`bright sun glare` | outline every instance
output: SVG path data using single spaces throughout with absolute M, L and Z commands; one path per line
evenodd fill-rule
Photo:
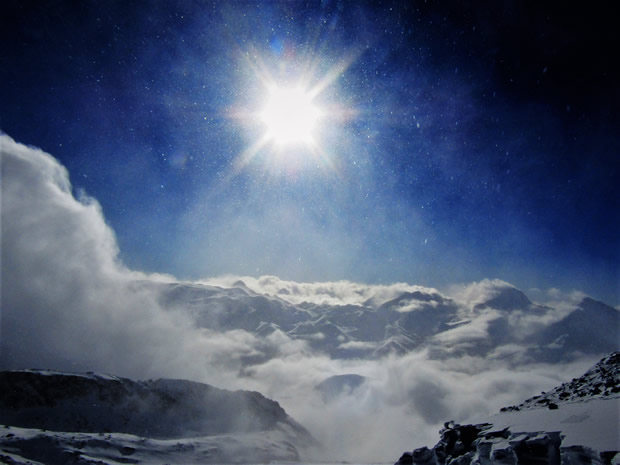
M 266 104 L 259 117 L 266 127 L 268 139 L 279 145 L 285 145 L 299 143 L 312 143 L 314 130 L 322 113 L 312 100 L 312 96 L 301 88 L 285 88 L 275 87 L 270 90 Z

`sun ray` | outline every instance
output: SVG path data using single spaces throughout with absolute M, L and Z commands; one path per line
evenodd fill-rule
M 235 174 L 242 170 L 254 157 L 269 141 L 268 137 L 266 135 L 259 139 L 252 145 L 242 152 L 237 158 L 234 165 L 234 170 L 233 174 Z
M 333 66 L 330 69 L 319 81 L 319 82 L 310 89 L 309 93 L 313 99 L 318 96 L 353 64 L 362 53 L 358 52 L 350 55 Z

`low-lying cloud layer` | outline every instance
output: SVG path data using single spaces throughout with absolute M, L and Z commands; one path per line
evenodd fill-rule
M 260 294 L 276 296 L 291 303 L 296 304 L 307 302 L 319 305 L 366 305 L 376 307 L 399 296 L 403 293 L 420 291 L 430 293 L 438 293 L 435 289 L 404 283 L 396 283 L 389 285 L 369 285 L 345 281 L 329 282 L 301 283 L 283 280 L 274 276 L 262 276 L 258 278 L 251 277 L 221 276 L 200 281 L 206 284 L 217 285 L 225 287 L 232 287 L 241 281 L 251 290 Z
M 180 308 L 163 307 L 157 286 L 142 285 L 149 282 L 175 282 L 172 276 L 147 275 L 127 269 L 119 260 L 115 235 L 106 223 L 98 203 L 83 193 L 74 196 L 66 169 L 47 153 L 17 143 L 1 134 L 2 170 L 2 303 L 0 368 L 48 368 L 73 371 L 103 371 L 134 378 L 175 377 L 203 381 L 220 387 L 257 390 L 277 400 L 324 444 L 322 458 L 334 460 L 387 460 L 397 451 L 432 442 L 441 423 L 449 419 L 462 420 L 495 411 L 502 406 L 512 404 L 584 371 L 595 357 L 583 358 L 560 366 L 530 363 L 516 368 L 497 353 L 490 357 L 467 355 L 455 349 L 496 335 L 488 328 L 502 310 L 476 307 L 510 285 L 501 281 L 476 282 L 453 293 L 451 301 L 464 320 L 476 314 L 475 323 L 458 326 L 437 336 L 432 344 L 453 348 L 440 359 L 431 357 L 427 349 L 376 359 L 334 359 L 311 348 L 308 340 L 294 339 L 277 330 L 264 337 L 242 330 L 219 331 L 199 327 L 189 313 Z M 376 286 L 347 282 L 297 283 L 270 276 L 257 278 L 228 276 L 208 279 L 202 283 L 228 287 L 245 285 L 250 291 L 294 304 L 357 305 L 376 308 L 406 293 L 434 296 L 431 303 L 410 298 L 400 308 L 400 312 L 414 312 L 451 298 L 436 290 L 402 283 Z M 314 387 L 330 376 L 350 373 L 362 375 L 368 380 L 358 388 L 333 399 L 328 407 Z M 558 314 L 517 312 L 510 317 L 517 320 L 525 336 L 534 327 L 559 318 Z M 562 302 L 561 295 L 539 294 Z M 566 303 L 565 312 L 575 307 Z

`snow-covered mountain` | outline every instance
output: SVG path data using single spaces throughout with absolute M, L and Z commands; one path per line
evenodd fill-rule
M 495 286 L 482 301 L 462 302 L 443 295 L 432 288 L 403 293 L 385 300 L 373 299 L 347 304 L 296 302 L 285 289 L 274 294 L 262 293 L 252 290 L 239 280 L 230 287 L 176 283 L 141 283 L 156 288 L 162 307 L 179 309 L 191 315 L 197 326 L 218 331 L 240 329 L 262 336 L 281 331 L 294 339 L 305 341 L 310 349 L 327 353 L 333 358 L 378 358 L 391 353 L 402 354 L 425 347 L 437 358 L 459 355 L 510 357 L 518 346 L 517 360 L 559 362 L 573 359 L 585 354 L 599 355 L 620 349 L 617 333 L 620 328 L 620 312 L 616 309 L 587 297 L 567 311 L 532 303 L 523 292 L 506 283 Z
M 616 352 L 604 358 L 583 375 L 548 392 L 528 399 L 518 406 L 502 408 L 499 414 L 484 418 L 474 424 L 462 425 L 447 422 L 440 432 L 441 440 L 431 449 L 424 447 L 403 454 L 396 464 L 428 465 L 511 464 L 532 463 L 544 465 L 611 464 L 620 464 L 620 352 Z
M 598 354 L 618 350 L 620 343 L 620 312 L 616 309 L 586 296 L 572 312 L 562 319 L 546 327 L 536 334 L 535 341 L 541 349 L 538 358 L 553 362 L 560 360 L 571 354 Z
M 70 457 L 80 463 L 93 463 L 97 460 L 114 460 L 127 463 L 127 457 L 131 456 L 130 463 L 158 463 L 171 462 L 192 463 L 270 460 L 299 460 L 299 449 L 313 445 L 314 441 L 309 433 L 286 414 L 277 402 L 267 399 L 258 392 L 221 390 L 205 384 L 182 380 L 160 379 L 152 381 L 139 381 L 99 374 L 74 374 L 37 370 L 0 372 L 0 424 L 5 425 L 0 434 L 0 448 L 14 457 L 51 463 L 68 463 Z M 0 459 L 9 462 L 0 452 Z
M 160 302 L 164 307 L 182 309 L 191 314 L 198 326 L 218 330 L 242 329 L 264 336 L 278 329 L 294 339 L 305 340 L 312 349 L 326 352 L 335 358 L 377 357 L 392 352 L 402 353 L 415 349 L 439 331 L 447 329 L 447 324 L 455 318 L 458 308 L 453 301 L 437 293 L 407 292 L 394 299 L 378 304 L 371 302 L 355 305 L 340 305 L 304 302 L 295 304 L 286 299 L 286 294 L 270 295 L 260 294 L 250 290 L 243 282 L 237 282 L 235 286 L 228 288 L 207 285 L 174 283 L 170 284 L 146 283 L 142 285 L 159 286 Z

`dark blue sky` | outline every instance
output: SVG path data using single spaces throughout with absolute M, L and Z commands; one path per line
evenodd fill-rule
M 35 2 L 10 0 L 1 3 L 0 129 L 20 142 L 38 146 L 58 158 L 68 168 L 74 188 L 96 198 L 117 236 L 123 261 L 132 268 L 196 278 L 226 273 L 267 274 L 298 280 L 406 281 L 438 287 L 487 277 L 507 280 L 522 288 L 577 288 L 615 305 L 619 303 L 618 158 L 620 147 L 618 32 L 610 12 L 595 6 L 570 7 L 560 3 L 518 2 L 171 2 Z M 314 84 L 332 71 L 334 78 L 315 102 L 349 116 L 325 121 L 318 143 L 323 153 L 319 158 L 302 147 L 286 157 L 265 146 L 243 165 L 240 156 L 261 137 L 262 126 L 244 115 L 257 110 L 265 95 L 255 67 L 260 66 L 278 83 L 304 79 Z

